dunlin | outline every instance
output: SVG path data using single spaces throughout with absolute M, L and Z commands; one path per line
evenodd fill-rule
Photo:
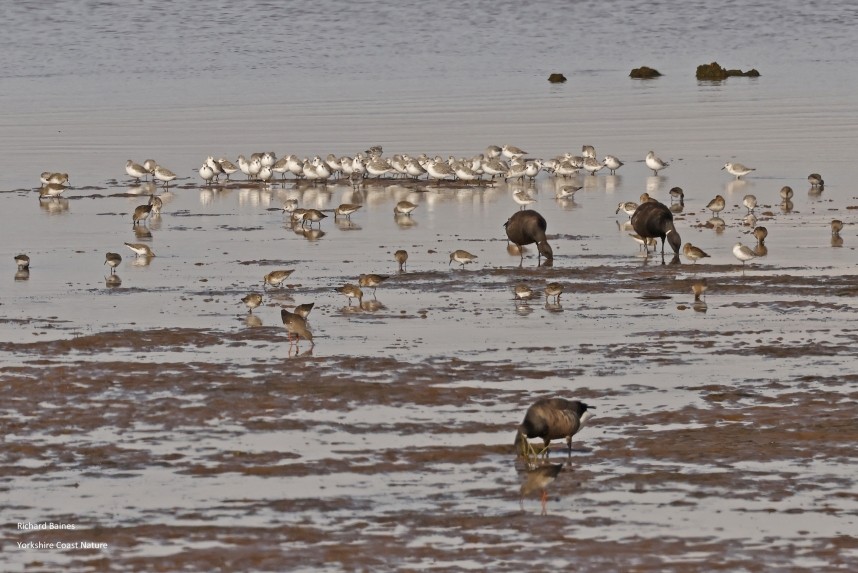
M 835 219 L 830 222 L 831 230 L 831 234 L 834 236 L 839 236 L 840 232 L 845 224 L 840 220 Z
M 30 259 L 28 255 L 24 254 L 19 254 L 14 257 L 18 270 L 24 270 L 29 268 L 30 263 Z
M 314 346 L 313 336 L 306 324 L 306 319 L 297 313 L 288 311 L 287 309 L 281 309 L 281 318 L 287 333 L 291 344 L 293 335 L 296 343 L 302 339 L 307 340 Z
M 812 173 L 807 177 L 808 181 L 812 187 L 816 188 L 817 187 L 824 187 L 824 181 L 819 173 Z
M 408 254 L 406 250 L 399 249 L 394 254 L 394 258 L 399 265 L 399 271 L 403 271 L 407 265 L 406 265 L 408 258 Z
M 782 201 L 789 201 L 793 198 L 794 194 L 793 189 L 789 186 L 785 186 L 781 188 L 779 193 Z
M 683 248 L 684 255 L 694 263 L 698 260 L 704 258 L 709 258 L 710 256 L 701 249 L 695 246 L 690 243 L 686 243 Z
M 529 285 L 522 283 L 515 285 L 513 289 L 514 296 L 514 300 L 529 301 L 533 296 L 533 290 Z
M 706 282 L 707 281 L 704 280 L 695 282 L 691 285 L 694 296 L 695 301 L 699 301 L 704 294 L 708 287 Z
M 360 274 L 358 281 L 358 286 L 365 288 L 372 288 L 374 298 L 376 298 L 376 287 L 389 278 L 387 275 L 369 274 Z
M 711 211 L 713 214 L 721 212 L 726 206 L 726 201 L 723 196 L 719 194 L 708 203 L 706 209 Z
M 314 307 L 314 303 L 303 303 L 305 304 L 298 305 L 294 308 L 293 312 L 306 320 Z
M 735 257 L 742 262 L 743 268 L 745 263 L 745 262 L 757 257 L 753 250 L 746 246 L 740 243 L 736 243 L 733 248 L 732 251 Z
M 309 221 L 311 229 L 314 222 L 319 223 L 319 228 L 321 228 L 321 221 L 328 216 L 317 209 L 307 209 L 304 215 L 302 225 Z
M 520 506 L 523 511 L 523 503 L 524 497 L 536 491 L 540 491 L 541 509 L 541 514 L 546 516 L 547 512 L 548 493 L 546 488 L 555 481 L 562 469 L 563 464 L 546 464 L 526 471 L 525 478 L 520 487 Z
M 141 256 L 146 258 L 150 258 L 155 256 L 155 254 L 148 245 L 141 243 L 133 243 L 125 242 L 124 244 L 135 253 L 137 257 Z
M 478 257 L 464 250 L 459 249 L 454 251 L 450 253 L 449 262 L 448 267 L 454 261 L 461 264 L 463 269 L 467 263 L 474 262 Z
M 345 296 L 348 297 L 349 306 L 351 306 L 351 302 L 353 298 L 357 298 L 359 307 L 362 304 L 363 292 L 357 285 L 351 284 L 347 284 L 342 286 L 335 289 L 336 291 Z
M 523 210 L 512 215 L 504 225 L 508 240 L 518 246 L 522 261 L 524 253 L 520 247 L 536 243 L 538 252 L 538 265 L 541 261 L 541 257 L 545 256 L 547 261 L 553 261 L 553 251 L 547 240 L 546 232 L 547 228 L 547 222 L 538 212 L 531 210 Z
M 132 222 L 133 226 L 138 224 L 139 222 L 144 221 L 148 218 L 152 210 L 152 203 L 147 203 L 136 207 L 132 215 Z
M 156 165 L 153 172 L 154 177 L 158 180 L 163 182 L 165 187 L 169 185 L 170 182 L 176 179 L 176 175 L 170 170 L 160 166 L 161 165 Z
M 767 228 L 763 226 L 758 226 L 753 229 L 752 233 L 757 240 L 759 244 L 763 244 L 768 234 Z
M 559 303 L 559 298 L 563 291 L 565 287 L 560 283 L 552 282 L 545 285 L 544 289 L 544 293 L 546 300 L 551 297 L 554 297 L 555 303 Z
M 584 159 L 591 158 L 596 159 L 596 154 L 595 149 L 593 145 L 582 145 L 582 150 L 581 154 Z
M 675 201 L 684 202 L 684 192 L 682 188 L 678 187 L 674 187 L 670 189 L 669 194 L 671 198 L 671 201 Z
M 637 203 L 629 201 L 630 202 L 620 202 L 615 212 L 616 215 L 621 211 L 628 215 L 629 219 L 633 215 L 635 211 L 638 207 Z
M 658 176 L 658 171 L 668 167 L 668 164 L 657 157 L 653 151 L 649 151 L 645 159 L 645 162 L 648 168 L 652 170 L 654 175 Z
M 338 206 L 335 210 L 335 218 L 342 216 L 347 217 L 345 218 L 350 219 L 350 215 L 352 214 L 361 208 L 361 205 L 347 203 L 343 203 Z
M 728 162 L 722 168 L 722 170 L 725 170 L 732 175 L 739 179 L 745 175 L 755 170 L 755 168 L 751 168 L 744 165 L 740 163 L 736 163 Z
M 111 252 L 107 252 L 105 258 L 105 262 L 110 268 L 111 275 L 115 272 L 115 268 L 121 263 L 122 259 L 121 255 L 117 253 Z
M 657 202 L 657 200 L 653 198 L 646 192 L 643 192 L 639 197 L 639 204 L 642 204 L 648 202 Z
M 280 286 L 294 271 L 294 269 L 290 269 L 286 270 L 280 270 L 272 271 L 264 275 L 263 280 L 263 285 L 264 289 L 267 285 L 274 286 Z
M 611 155 L 606 155 L 603 160 L 604 166 L 609 169 L 611 175 L 614 175 L 617 169 L 618 169 L 625 164 L 619 159 L 615 156 Z
M 744 196 L 743 201 L 743 205 L 748 209 L 748 213 L 750 213 L 754 210 L 757 205 L 757 199 L 755 195 L 749 194 Z
M 419 206 L 408 201 L 403 200 L 397 203 L 394 208 L 394 213 L 398 215 L 406 215 L 410 216 L 413 211 Z
M 253 309 L 259 307 L 262 303 L 263 298 L 261 294 L 257 293 L 249 293 L 240 300 L 247 306 L 249 310 L 248 312 L 252 313 Z
M 538 454 L 547 453 L 551 440 L 566 439 L 570 455 L 572 438 L 582 427 L 589 416 L 586 412 L 591 407 L 584 403 L 576 400 L 568 400 L 561 398 L 546 398 L 538 400 L 527 409 L 523 422 L 518 427 L 514 444 L 518 453 L 526 457 L 535 452 L 528 439 L 540 437 L 543 441 L 543 448 Z
M 666 205 L 656 201 L 647 201 L 638 207 L 631 219 L 632 226 L 636 233 L 645 239 L 656 238 L 661 238 L 661 254 L 664 255 L 664 244 L 666 240 L 677 255 L 681 245 L 681 238 L 675 228 L 672 213 Z

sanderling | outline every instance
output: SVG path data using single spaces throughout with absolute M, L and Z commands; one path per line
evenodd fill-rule
M 615 174 L 615 171 L 625 164 L 620 159 L 615 156 L 611 155 L 606 155 L 603 160 L 604 167 L 607 167 L 612 175 Z
M 735 257 L 742 262 L 743 268 L 745 263 L 745 262 L 757 257 L 753 250 L 746 246 L 740 243 L 736 243 L 733 248 L 732 251 Z
M 740 163 L 727 162 L 721 169 L 726 171 L 732 175 L 739 179 L 745 175 L 755 170 Z
M 645 162 L 648 168 L 652 170 L 654 175 L 658 175 L 658 171 L 659 171 L 665 168 L 669 165 L 656 156 L 653 151 L 649 151 L 645 158 Z

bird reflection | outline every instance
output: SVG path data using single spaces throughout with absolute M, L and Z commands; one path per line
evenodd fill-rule
M 376 312 L 382 310 L 386 308 L 380 301 L 374 299 L 374 300 L 361 301 L 359 305 L 360 309 L 364 311 L 371 312 Z
M 113 273 L 105 277 L 105 286 L 108 288 L 116 288 L 121 286 L 122 281 L 118 274 Z
M 723 232 L 726 226 L 726 222 L 719 217 L 712 217 L 706 221 L 706 227 L 713 228 L 717 232 Z
M 757 245 L 752 248 L 753 253 L 758 257 L 766 256 L 768 253 L 768 249 L 766 245 L 762 243 L 758 243 Z
M 544 307 L 547 311 L 552 312 L 562 312 L 563 310 L 561 303 L 557 302 L 546 302 Z
M 151 262 L 154 257 L 147 256 L 139 256 L 134 259 L 131 264 L 138 267 L 144 267 L 149 266 Z
M 355 223 L 354 223 L 349 219 L 340 218 L 335 220 L 336 225 L 340 230 L 345 231 L 354 231 L 361 230 L 361 226 Z
M 692 307 L 695 312 L 706 313 L 708 309 L 707 302 L 700 300 L 693 302 Z
M 58 214 L 66 212 L 69 210 L 69 200 L 61 197 L 55 197 L 39 201 L 40 208 L 50 214 Z
M 677 214 L 682 213 L 684 209 L 684 202 L 672 202 L 669 208 L 671 212 Z
M 262 327 L 263 323 L 262 319 L 258 316 L 250 313 L 244 317 L 245 326 L 253 328 L 254 327 Z
M 312 241 L 318 240 L 326 235 L 326 233 L 320 229 L 303 228 L 299 231 L 307 240 Z
M 134 226 L 134 234 L 138 240 L 148 240 L 152 239 L 152 232 L 148 227 L 144 226 Z
M 529 462 L 524 474 L 523 479 L 520 489 L 520 508 L 524 511 L 524 497 L 537 491 L 541 492 L 541 515 L 547 515 L 547 505 L 548 495 L 547 488 L 557 477 L 562 470 L 563 465 L 544 462 L 538 465 Z
M 729 194 L 741 192 L 749 185 L 748 181 L 741 179 L 735 179 L 725 184 L 725 193 Z
M 400 228 L 405 229 L 412 228 L 417 226 L 417 222 L 414 218 L 407 214 L 395 214 L 394 219 L 395 222 Z
M 14 279 L 16 281 L 25 281 L 29 279 L 30 273 L 29 268 L 22 268 L 15 272 Z
M 785 213 L 790 213 L 794 209 L 794 205 L 792 201 L 787 200 L 783 202 L 782 202 L 780 206 L 782 212 Z
M 844 243 L 843 238 L 839 235 L 832 235 L 831 238 L 831 246 L 834 247 L 842 247 Z M 16 277 L 17 279 L 17 274 Z

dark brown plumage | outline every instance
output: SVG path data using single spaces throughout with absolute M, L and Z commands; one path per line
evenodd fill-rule
M 665 238 L 675 253 L 678 253 L 681 246 L 681 238 L 674 226 L 672 213 L 666 205 L 656 201 L 648 201 L 641 204 L 631 217 L 631 224 L 636 233 L 645 239 L 652 238 L 660 238 L 662 243 L 662 256 L 664 253 Z
M 295 344 L 302 339 L 308 340 L 314 347 L 313 335 L 307 327 L 305 319 L 299 314 L 291 312 L 286 309 L 281 309 L 281 315 L 282 321 L 289 335 L 290 345 L 292 344 L 292 336 L 295 335 Z
M 520 248 L 524 245 L 536 243 L 539 255 L 538 262 L 544 255 L 547 261 L 553 260 L 553 251 L 546 238 L 547 221 L 538 212 L 531 210 L 523 210 L 512 215 L 504 225 L 508 239 Z
M 543 451 L 547 452 L 550 441 L 565 438 L 571 454 L 571 446 L 572 436 L 580 430 L 584 413 L 591 407 L 584 403 L 576 400 L 568 400 L 561 398 L 544 398 L 537 401 L 528 408 L 523 422 L 519 425 L 514 443 L 517 451 L 522 455 L 526 455 L 533 449 L 527 440 L 531 438 L 541 438 L 544 443 Z

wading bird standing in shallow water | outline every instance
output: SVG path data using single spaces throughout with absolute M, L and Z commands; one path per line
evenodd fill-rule
M 461 264 L 463 270 L 466 264 L 475 261 L 478 257 L 464 250 L 460 249 L 450 253 L 450 262 L 448 263 L 448 267 L 454 261 Z
M 665 238 L 677 255 L 681 245 L 681 239 L 674 226 L 673 215 L 668 206 L 656 201 L 647 201 L 639 206 L 631 218 L 632 227 L 643 239 L 656 238 L 661 238 L 661 253 L 664 254 Z
M 281 309 L 281 316 L 283 324 L 287 331 L 291 347 L 293 335 L 294 336 L 296 345 L 302 339 L 307 340 L 311 343 L 311 347 L 314 346 L 313 336 L 307 327 L 305 318 L 299 314 L 291 312 L 286 309 Z
M 547 456 L 550 441 L 565 438 L 571 455 L 571 446 L 572 436 L 580 430 L 583 424 L 589 417 L 587 410 L 592 408 L 585 403 L 575 400 L 568 400 L 561 398 L 547 398 L 538 400 L 528 408 L 523 421 L 518 428 L 514 444 L 519 455 L 526 456 L 533 454 L 539 455 L 545 453 Z M 541 438 L 544 443 L 543 449 L 536 453 L 528 438 Z
M 407 259 L 408 259 L 408 255 L 407 251 L 401 249 L 394 252 L 394 257 L 396 261 L 399 265 L 399 271 L 403 271 L 406 267 Z
M 513 214 L 504 225 L 508 240 L 519 247 L 520 255 L 523 263 L 523 252 L 521 246 L 536 243 L 538 251 L 538 265 L 541 261 L 541 257 L 545 256 L 547 264 L 553 260 L 553 251 L 546 238 L 547 222 L 538 212 L 531 210 L 524 210 Z

